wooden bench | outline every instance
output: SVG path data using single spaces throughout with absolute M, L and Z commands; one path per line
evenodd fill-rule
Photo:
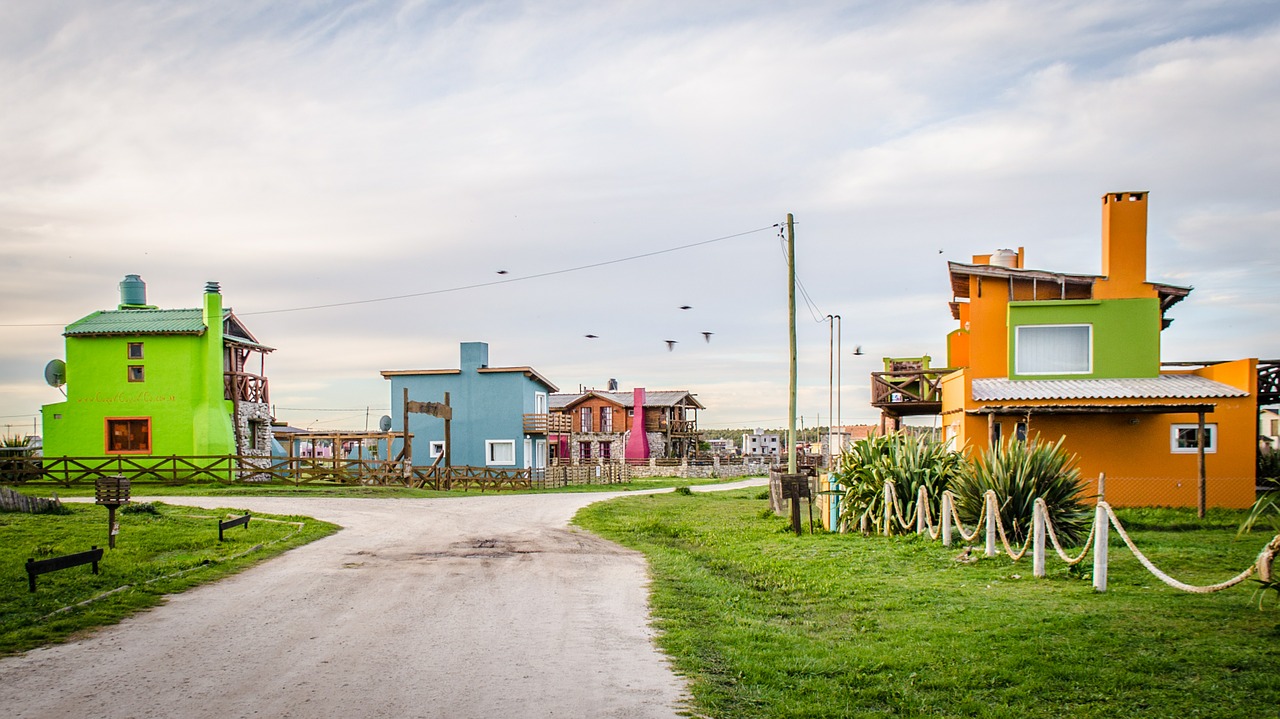
M 247 530 L 251 516 L 248 512 L 244 515 L 227 521 L 218 521 L 219 542 L 224 541 L 224 530 L 243 525 Z
M 91 550 L 38 561 L 30 558 L 26 562 L 26 570 L 28 574 L 30 592 L 36 592 L 36 577 L 41 574 L 92 563 L 92 572 L 98 575 L 98 563 L 102 559 L 104 550 L 94 546 Z

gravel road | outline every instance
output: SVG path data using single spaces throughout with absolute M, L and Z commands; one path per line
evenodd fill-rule
M 344 530 L 224 580 L 172 596 L 167 603 L 86 638 L 0 660 L 0 703 L 9 717 L 485 717 L 678 717 L 685 687 L 655 647 L 647 609 L 647 570 L 642 556 L 566 524 L 579 508 L 619 494 L 544 494 L 431 499 L 165 498 L 168 503 L 208 507 L 229 506 L 264 513 L 307 515 L 342 525 Z M 764 484 L 763 478 L 717 488 Z

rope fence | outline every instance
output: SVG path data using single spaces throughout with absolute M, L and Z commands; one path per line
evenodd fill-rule
M 1160 569 L 1138 549 L 1110 505 L 1101 499 L 1097 503 L 1094 519 L 1083 547 L 1077 555 L 1071 556 L 1060 543 L 1044 500 L 1037 497 L 1033 505 L 1032 530 L 1019 548 L 1013 548 L 998 511 L 999 500 L 995 492 L 989 489 L 984 495 L 982 516 L 971 529 L 966 529 L 955 507 L 955 497 L 949 490 L 942 492 L 938 519 L 935 523 L 927 488 L 919 487 L 913 521 L 904 515 L 898 501 L 897 490 L 892 481 L 886 481 L 883 492 L 883 517 L 873 517 L 870 507 L 859 516 L 858 523 L 865 533 L 874 520 L 883 536 L 891 536 L 895 524 L 900 528 L 934 540 L 941 539 L 943 546 L 952 546 L 954 535 L 971 544 L 983 533 L 985 557 L 995 558 L 1001 550 L 1015 563 L 1031 552 L 1033 562 L 1033 575 L 1039 578 L 1046 577 L 1045 564 L 1048 545 L 1069 566 L 1079 565 L 1093 552 L 1093 585 L 1096 591 L 1105 593 L 1107 586 L 1109 531 L 1113 527 L 1125 545 L 1146 570 L 1166 585 L 1184 592 L 1206 594 L 1221 591 L 1235 586 L 1255 575 L 1263 582 L 1272 582 L 1275 555 L 1280 552 L 1280 533 L 1262 548 L 1253 564 L 1230 579 L 1215 584 L 1200 586 L 1179 581 Z

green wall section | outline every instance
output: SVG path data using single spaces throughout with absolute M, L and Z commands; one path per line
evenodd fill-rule
M 206 317 L 217 317 L 203 334 L 92 336 L 66 337 L 67 401 L 43 406 L 44 452 L 47 456 L 103 456 L 106 452 L 106 418 L 151 418 L 151 455 L 227 455 L 236 453 L 235 435 L 231 415 L 234 403 L 225 399 L 221 295 L 206 294 Z M 141 365 L 145 373 L 143 382 L 128 382 L 128 366 Z M 128 343 L 143 342 L 143 359 L 128 359 Z
M 1158 299 L 1153 298 L 1138 299 L 1014 302 L 1009 302 L 1007 320 L 1009 329 L 1008 362 L 1010 379 L 1092 379 L 1115 378 L 1155 378 L 1160 372 L 1160 332 L 1162 325 Z M 1066 325 L 1083 324 L 1092 325 L 1092 373 L 1086 374 L 1016 376 L 1015 345 L 1018 325 Z

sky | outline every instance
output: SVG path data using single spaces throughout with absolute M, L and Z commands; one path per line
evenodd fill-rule
M 791 212 L 802 301 L 798 310 L 799 411 L 808 427 L 830 421 L 832 333 L 826 315 L 840 315 L 839 420 L 874 423 L 868 380 L 886 356 L 929 356 L 945 366 L 945 334 L 955 328 L 945 262 L 1025 246 L 1027 268 L 1099 274 L 1101 196 L 1112 191 L 1149 191 L 1148 279 L 1195 288 L 1161 338 L 1166 362 L 1280 357 L 1275 297 L 1280 265 L 1280 6 L 1272 2 L 612 2 L 129 2 L 22 0 L 0 4 L 0 424 L 7 433 L 37 431 L 39 406 L 62 398 L 42 380 L 45 363 L 64 356 L 63 326 L 98 309 L 114 309 L 125 274 L 142 275 L 151 305 L 198 308 L 205 281 L 220 281 L 225 302 L 272 352 L 266 366 L 276 417 L 305 428 L 364 429 L 392 406 L 384 369 L 457 368 L 460 342 L 487 341 L 492 366 L 531 366 L 566 392 L 608 384 L 696 392 L 703 428 L 785 427 L 788 408 L 787 270 L 781 232 Z

